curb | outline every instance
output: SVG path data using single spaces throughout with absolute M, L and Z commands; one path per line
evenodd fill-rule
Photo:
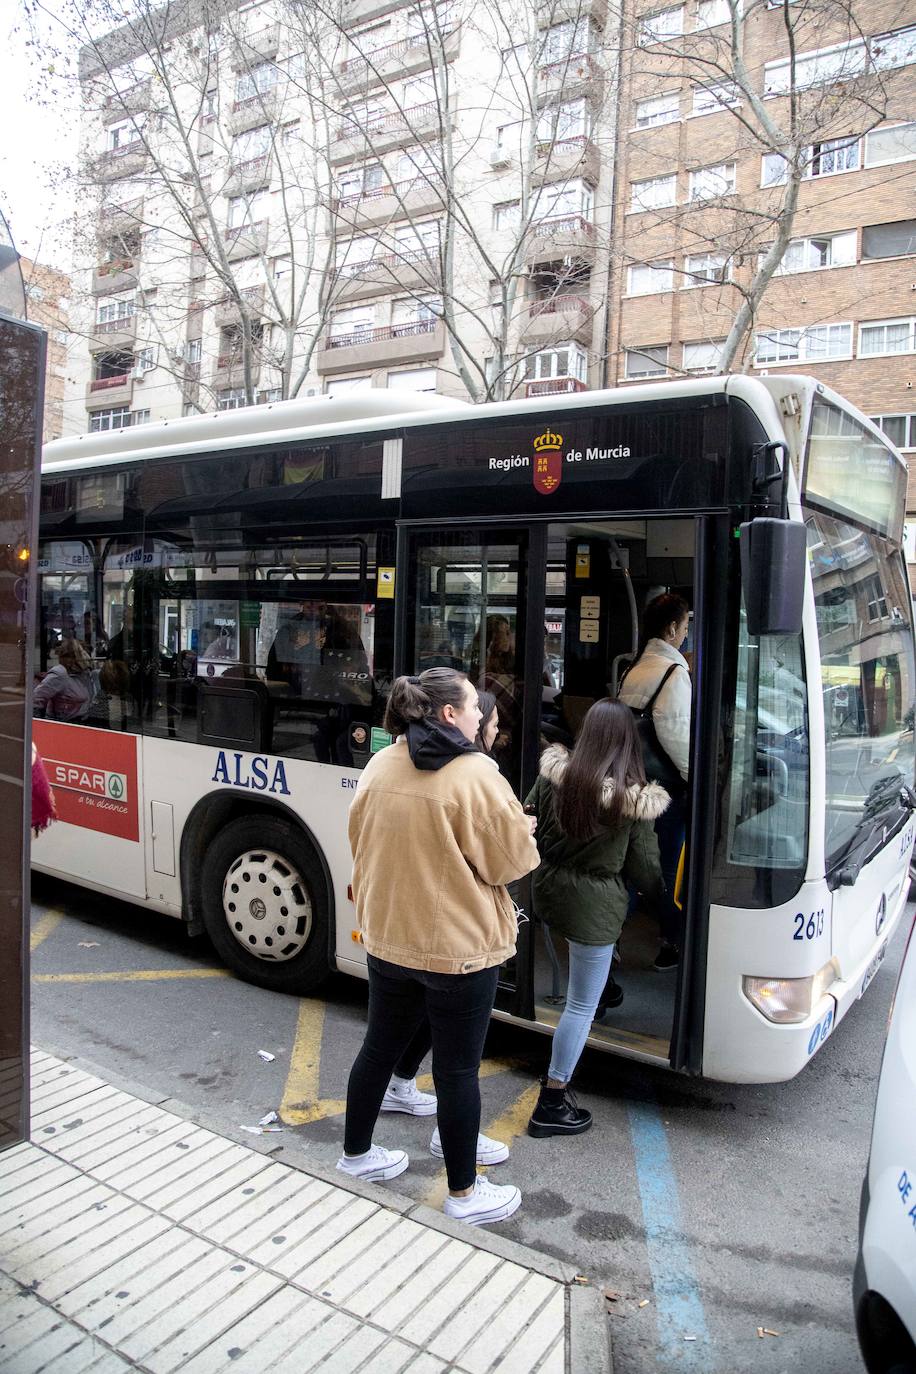
M 389 1189 L 355 1179 L 313 1160 L 286 1158 L 279 1162 L 310 1177 L 362 1197 L 379 1206 L 434 1230 L 563 1284 L 566 1288 L 569 1356 L 568 1374 L 613 1374 L 609 1327 L 601 1289 L 589 1283 L 576 1283 L 577 1271 L 573 1265 L 517 1242 L 446 1217 L 443 1213 Z M 149 1105 L 155 1106 L 231 1140 L 224 1128 L 215 1128 L 201 1111 L 178 1099 L 153 1092 L 145 1085 L 103 1067 L 92 1060 L 51 1045 L 34 1042 L 35 1048 L 105 1081 L 113 1087 Z M 270 1143 L 269 1136 L 234 1141 L 257 1153 L 270 1157 L 282 1147 Z

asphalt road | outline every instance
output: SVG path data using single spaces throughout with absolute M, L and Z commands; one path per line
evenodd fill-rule
M 858 1196 L 865 1164 L 886 1017 L 909 924 L 906 919 L 870 989 L 798 1079 L 783 1085 L 739 1086 L 684 1079 L 607 1056 L 587 1054 L 578 1076 L 578 1091 L 596 1116 L 594 1130 L 572 1140 L 533 1141 L 523 1132 L 547 1049 L 540 1036 L 493 1023 L 485 1054 L 482 1128 L 512 1142 L 512 1158 L 493 1173 L 523 1187 L 523 1207 L 500 1233 L 575 1263 L 582 1273 L 620 1295 L 608 1307 L 617 1374 L 681 1371 L 714 1374 L 751 1370 L 756 1374 L 855 1374 L 862 1369 L 852 1326 L 850 1284 L 856 1246 Z M 192 1107 L 202 1122 L 241 1140 L 267 1111 L 278 1110 L 284 1129 L 273 1137 L 281 1158 L 313 1157 L 331 1165 L 340 1153 L 345 1082 L 364 1026 L 365 986 L 335 975 L 319 1000 L 302 1001 L 251 987 L 224 973 L 205 939 L 190 941 L 176 922 L 38 876 L 32 911 L 33 1042 L 50 1052 L 82 1058 L 101 1070 Z M 382 1116 L 376 1140 L 409 1149 L 412 1165 L 394 1186 L 436 1204 L 445 1189 L 440 1163 L 427 1153 L 431 1120 Z M 276 1056 L 269 1064 L 257 1057 L 260 1049 Z

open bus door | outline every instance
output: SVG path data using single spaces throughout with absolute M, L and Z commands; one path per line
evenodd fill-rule
M 622 941 L 624 1002 L 594 1033 L 596 1042 L 689 1072 L 701 1072 L 705 997 L 708 882 L 716 802 L 719 721 L 729 529 L 726 516 L 694 516 L 673 520 L 596 519 L 523 525 L 400 526 L 398 566 L 407 570 L 399 589 L 395 653 L 396 673 L 416 673 L 433 666 L 454 666 L 497 697 L 501 731 L 495 752 L 500 768 L 522 800 L 534 784 L 543 747 L 554 740 L 569 745 L 591 701 L 616 692 L 626 666 L 636 652 L 641 607 L 650 596 L 665 588 L 680 590 L 693 608 L 693 764 L 688 797 L 688 826 L 681 892 L 686 925 L 681 968 L 662 975 L 650 969 L 658 932 L 651 912 L 627 924 Z M 496 1007 L 522 1019 L 556 1024 L 566 992 L 566 942 L 552 939 L 533 908 L 529 878 L 512 893 L 528 918 L 520 924 L 516 958 L 502 969 Z

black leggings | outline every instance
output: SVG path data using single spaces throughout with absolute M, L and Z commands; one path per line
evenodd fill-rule
M 421 1062 L 429 1052 L 432 1046 L 432 1034 L 428 1018 L 424 1015 L 422 1022 L 399 1059 L 393 1072 L 398 1077 L 405 1080 L 412 1080 L 417 1076 Z
M 479 1067 L 497 986 L 498 966 L 468 974 L 439 974 L 391 964 L 368 956 L 369 1006 L 367 1034 L 349 1076 L 344 1147 L 346 1154 L 357 1155 L 367 1152 L 391 1073 L 426 1018 L 430 1024 L 433 1052 L 433 1075 L 438 1101 L 438 1124 L 450 1190 L 458 1191 L 472 1187 L 476 1174 L 476 1150 L 480 1119 Z

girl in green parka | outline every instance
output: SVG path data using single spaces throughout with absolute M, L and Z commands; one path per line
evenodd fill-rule
M 657 784 L 646 781 L 633 715 L 629 708 L 610 698 L 596 701 L 585 715 L 573 752 L 552 744 L 542 755 L 539 777 L 525 806 L 537 816 L 536 840 L 542 861 L 533 878 L 534 907 L 539 918 L 569 942 L 569 973 L 566 1003 L 553 1039 L 550 1067 L 527 1131 L 532 1137 L 579 1133 L 591 1127 L 591 1113 L 576 1105 L 567 1088 L 585 1044 L 610 969 L 614 948 L 628 911 L 628 882 L 653 902 L 664 894 L 654 822 L 669 804 L 668 794 Z

